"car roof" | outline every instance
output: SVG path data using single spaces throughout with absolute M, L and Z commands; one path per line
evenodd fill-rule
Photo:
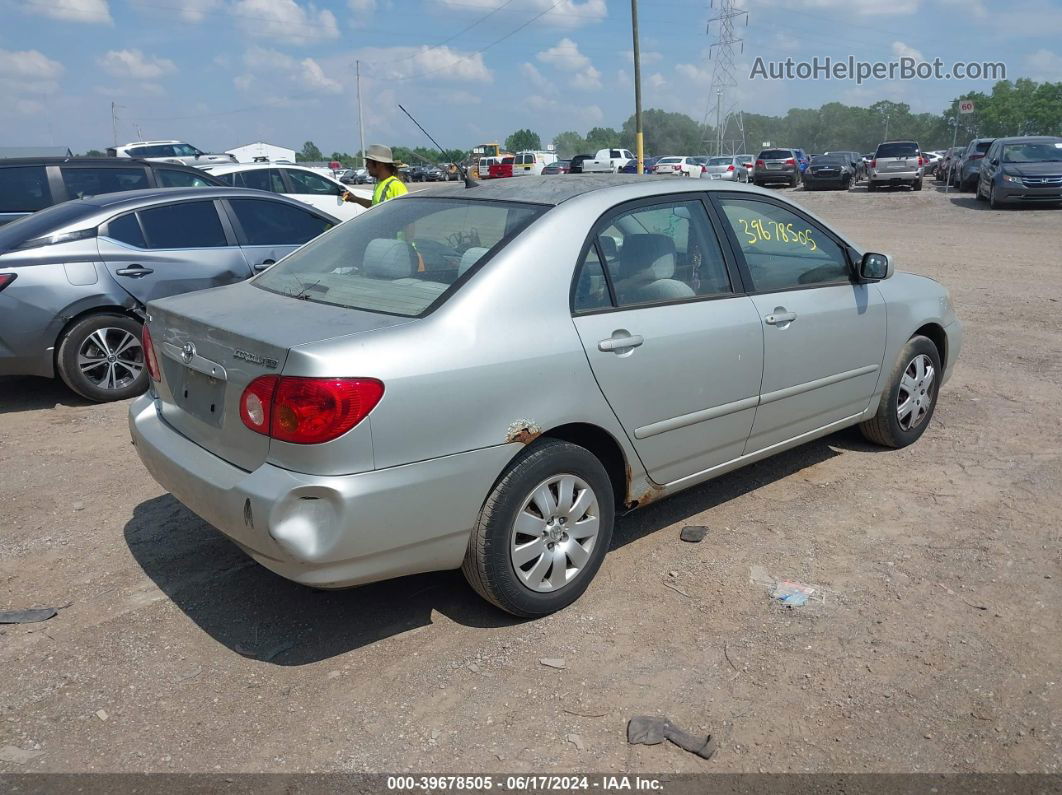
M 993 139 L 995 142 L 1010 143 L 1057 143 L 1062 142 L 1062 137 L 1056 136 L 1012 136 L 1010 137 L 1004 137 Z
M 133 146 L 160 144 L 171 144 L 184 143 L 184 141 L 183 141 L 173 139 L 169 140 L 134 141 L 121 145 L 116 148 L 121 148 Z
M 179 201 L 185 199 L 210 199 L 248 197 L 262 199 L 276 199 L 288 202 L 293 201 L 273 193 L 255 189 L 220 187 L 210 187 L 174 188 L 152 188 L 96 195 L 82 199 L 75 200 L 86 204 L 109 209 L 126 205 L 137 206 L 159 200 Z
M 48 157 L 31 157 L 0 159 L 0 167 L 16 165 L 91 165 L 120 168 L 127 168 L 132 164 L 179 169 L 203 174 L 203 170 L 180 163 L 164 163 L 136 158 L 94 157 L 64 157 L 50 156 Z
M 245 171 L 266 169 L 281 166 L 287 169 L 295 169 L 310 172 L 324 176 L 319 170 L 297 164 L 285 163 L 266 162 L 266 163 L 241 163 L 226 164 L 215 166 L 211 166 L 207 169 L 207 173 L 216 174 L 224 174 Z
M 668 192 L 681 192 L 686 189 L 699 190 L 710 190 L 721 189 L 718 183 L 706 180 L 677 180 L 669 176 L 620 174 L 577 174 L 544 177 L 536 176 L 525 176 L 518 179 L 481 180 L 474 188 L 466 188 L 460 184 L 452 184 L 440 189 L 413 195 L 430 199 L 436 197 L 495 200 L 551 205 L 558 205 L 573 198 L 593 192 L 612 190 L 629 194 L 632 188 L 642 188 L 633 192 L 639 195 L 650 196 L 661 193 L 661 185 L 668 185 Z M 726 185 L 723 189 L 734 190 L 734 185 Z

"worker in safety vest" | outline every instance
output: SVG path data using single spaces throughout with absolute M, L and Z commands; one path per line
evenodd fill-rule
M 376 180 L 374 187 L 372 199 L 360 198 L 348 192 L 343 196 L 345 201 L 355 203 L 367 208 L 384 202 L 407 193 L 407 188 L 398 176 L 398 171 L 390 147 L 379 145 L 370 145 L 365 152 L 366 171 Z

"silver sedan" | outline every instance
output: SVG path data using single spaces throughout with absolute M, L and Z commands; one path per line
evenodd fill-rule
M 399 198 L 335 228 L 248 282 L 152 302 L 144 342 L 153 386 L 130 409 L 131 434 L 144 464 L 163 486 L 271 570 L 301 583 L 331 588 L 458 566 L 479 594 L 514 615 L 538 616 L 563 608 L 586 590 L 608 549 L 616 515 L 839 429 L 857 424 L 869 440 L 892 448 L 911 444 L 924 432 L 959 353 L 962 335 L 945 288 L 930 279 L 895 271 L 889 256 L 860 250 L 816 217 L 774 193 L 728 183 L 590 175 L 570 180 L 527 178 Z

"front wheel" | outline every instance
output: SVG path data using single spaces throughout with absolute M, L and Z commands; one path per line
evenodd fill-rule
M 105 402 L 126 399 L 141 394 L 147 389 L 148 381 L 143 350 L 140 339 L 142 327 L 138 321 L 126 316 L 110 314 L 95 314 L 80 320 L 69 329 L 59 343 L 56 365 L 60 378 L 69 388 L 86 399 L 98 402 Z
M 933 414 L 942 373 L 939 353 L 934 343 L 926 337 L 918 335 L 911 338 L 903 348 L 891 373 L 876 414 L 873 418 L 860 424 L 860 429 L 865 438 L 872 442 L 891 448 L 901 448 L 916 442 L 929 424 Z
M 602 563 L 611 539 L 615 509 L 612 484 L 601 462 L 585 448 L 553 438 L 531 444 L 511 463 L 486 500 L 471 535 L 462 570 L 470 585 L 484 598 L 513 615 L 530 618 L 546 615 L 567 607 L 582 595 Z

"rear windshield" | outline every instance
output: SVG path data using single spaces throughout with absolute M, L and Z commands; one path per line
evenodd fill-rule
M 1062 162 L 1062 138 L 1055 142 L 1036 142 L 1013 144 L 1003 146 L 1003 162 L 1012 163 L 1043 162 Z
M 545 207 L 507 202 L 425 197 L 393 200 L 345 223 L 305 245 L 251 282 L 263 289 L 320 303 L 410 317 L 422 315 L 432 304 L 450 294 L 452 285 L 479 261 L 487 257 L 544 212 Z
M 733 159 L 729 157 L 714 157 L 709 159 L 707 166 L 722 166 L 731 164 L 733 161 Z
M 848 157 L 840 154 L 833 154 L 829 155 L 822 155 L 814 156 L 810 161 L 812 165 L 831 164 L 845 164 L 849 162 Z
M 884 143 L 878 146 L 876 158 L 888 158 L 911 157 L 917 156 L 919 152 L 918 145 L 912 142 L 897 142 L 893 143 Z
M 667 164 L 678 163 L 682 162 L 682 158 L 676 157 L 664 157 L 659 160 L 658 163 Z
M 771 150 L 765 150 L 759 154 L 759 159 L 786 159 L 793 158 L 794 154 L 790 150 L 775 149 Z
M 0 227 L 0 252 L 12 250 L 29 240 L 49 234 L 77 221 L 81 217 L 89 216 L 99 208 L 76 201 L 72 201 L 53 206 L 11 222 Z

